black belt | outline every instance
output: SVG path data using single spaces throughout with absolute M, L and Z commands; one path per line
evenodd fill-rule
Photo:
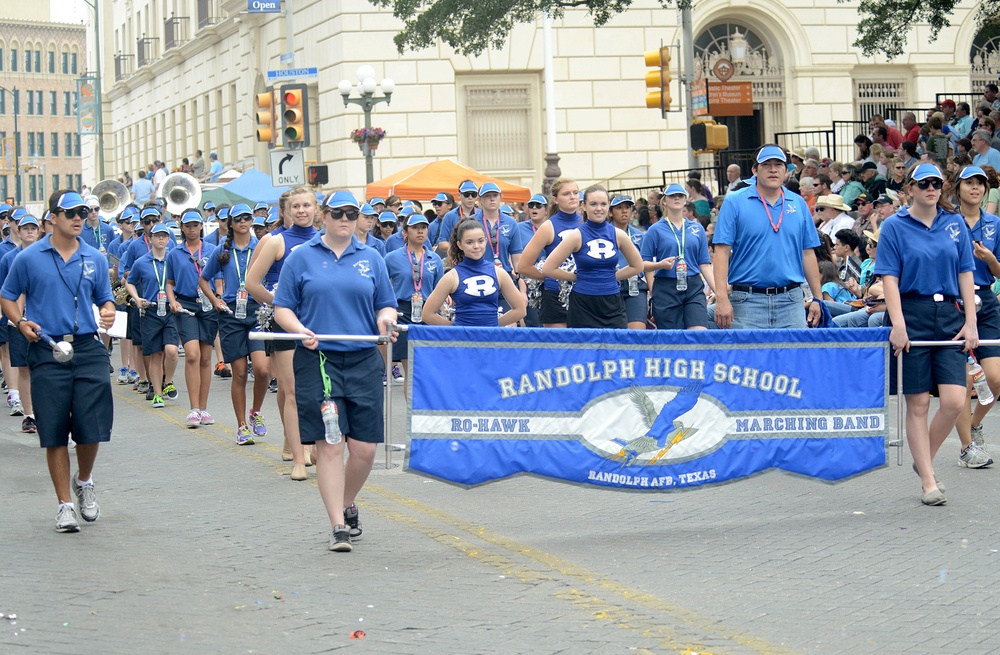
M 912 292 L 901 293 L 901 298 L 915 300 L 934 302 L 945 302 L 952 303 L 957 302 L 958 297 L 941 294 L 926 295 Z
M 778 295 L 801 287 L 801 283 L 794 283 L 778 287 L 755 287 L 748 285 L 735 283 L 731 285 L 733 291 L 755 293 L 769 295 Z
M 61 341 L 65 341 L 72 344 L 75 341 L 82 341 L 96 338 L 98 333 L 85 333 L 83 334 L 52 335 L 52 339 L 57 342 Z

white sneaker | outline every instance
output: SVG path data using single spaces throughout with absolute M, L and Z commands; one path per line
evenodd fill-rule
M 200 425 L 213 425 L 215 422 L 214 418 L 206 411 L 200 411 Z
M 200 410 L 192 409 L 189 413 L 186 420 L 186 428 L 193 429 L 199 427 L 201 423 L 201 414 Z
M 982 449 L 985 445 L 985 441 L 983 431 L 983 427 L 981 423 L 980 425 L 971 427 L 971 436 L 972 442 L 978 447 Z
M 986 451 L 978 446 L 974 443 L 971 443 L 962 451 L 959 462 L 959 466 L 970 468 L 984 468 L 993 464 L 993 461 Z
M 56 531 L 62 533 L 74 533 L 79 531 L 79 526 L 75 509 L 70 505 L 60 505 L 56 518 Z
M 80 510 L 80 515 L 86 522 L 94 522 L 100 517 L 100 508 L 96 498 L 96 491 L 93 483 L 83 485 L 79 485 L 74 475 L 72 482 L 72 489 L 77 497 Z
M 14 400 L 10 405 L 10 416 L 15 417 L 24 415 L 23 407 L 20 400 Z
M 399 365 L 392 365 L 392 376 L 394 384 L 403 384 L 405 378 L 403 374 Z

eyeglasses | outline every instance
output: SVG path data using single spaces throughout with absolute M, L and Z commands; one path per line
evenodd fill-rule
M 471 191 L 469 192 L 463 192 L 463 197 L 468 198 L 477 198 L 479 194 L 476 192 Z
M 73 219 L 78 217 L 83 218 L 87 218 L 91 210 L 87 207 L 77 207 L 77 208 L 62 210 L 66 218 Z
M 443 205 L 444 203 L 441 201 L 432 201 L 432 206 L 437 207 L 439 207 Z
M 402 205 L 403 204 L 398 202 L 396 203 L 392 203 L 387 206 L 391 207 L 401 207 Z
M 336 208 L 326 208 L 325 212 L 331 216 L 331 218 L 338 219 L 345 218 L 349 221 L 353 221 L 357 220 L 359 216 L 359 212 L 353 209 L 347 210 Z
M 241 214 L 234 216 L 230 216 L 229 219 L 232 223 L 249 222 L 253 221 L 253 216 L 249 214 Z
M 536 203 L 531 203 L 529 202 L 526 206 L 530 209 L 541 209 L 546 206 L 545 205 L 535 202 Z
M 936 190 L 942 189 L 943 185 L 943 181 L 938 178 L 927 179 L 921 180 L 916 183 L 918 188 L 921 190 L 926 190 L 930 187 Z

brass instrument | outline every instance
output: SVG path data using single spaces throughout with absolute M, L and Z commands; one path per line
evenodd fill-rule
M 167 201 L 166 210 L 173 215 L 178 215 L 187 209 L 199 207 L 202 194 L 200 184 L 197 179 L 187 173 L 177 172 L 169 175 L 164 179 L 161 185 L 159 195 Z
M 124 184 L 112 179 L 100 181 L 92 190 L 93 195 L 97 197 L 100 209 L 105 214 L 117 216 L 127 205 L 131 200 L 131 195 L 128 189 Z

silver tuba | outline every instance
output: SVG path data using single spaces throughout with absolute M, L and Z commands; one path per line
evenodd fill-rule
M 127 187 L 122 183 L 112 179 L 108 179 L 100 182 L 92 189 L 92 194 L 97 197 L 101 212 L 110 215 L 117 216 L 126 206 L 131 200 L 131 195 Z
M 199 207 L 202 193 L 200 185 L 197 179 L 187 173 L 175 172 L 164 178 L 160 188 L 159 195 L 167 201 L 166 210 L 173 215 L 179 215 L 186 209 Z

